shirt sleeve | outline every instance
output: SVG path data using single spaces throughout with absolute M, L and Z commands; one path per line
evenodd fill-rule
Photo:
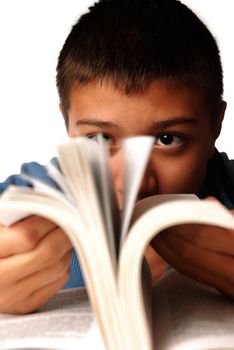
M 29 176 L 31 176 L 46 183 L 51 187 L 56 188 L 57 186 L 55 182 L 53 180 L 48 174 L 46 167 L 36 162 L 28 162 L 30 163 L 26 163 L 22 164 L 19 174 L 12 175 L 8 177 L 5 181 L 0 183 L 0 193 L 4 192 L 10 185 L 16 185 L 26 187 L 32 187 L 32 185 L 23 178 L 22 179 L 21 174 L 25 174 Z M 55 166 L 56 164 L 56 159 L 54 158 L 53 157 L 52 161 Z

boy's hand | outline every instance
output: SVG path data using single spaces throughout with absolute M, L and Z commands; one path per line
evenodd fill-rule
M 185 275 L 206 284 L 214 287 L 223 293 L 234 298 L 234 231 L 206 225 L 189 224 L 191 225 L 182 225 L 165 230 L 153 239 L 152 244 L 155 250 L 173 267 Z
M 15 313 L 19 314 L 32 312 L 44 304 L 61 288 L 62 288 L 68 279 L 69 273 L 71 250 L 72 246 L 67 236 L 62 230 L 49 220 L 36 216 L 32 216 L 13 225 L 9 228 L 0 225 L 0 312 L 9 313 Z

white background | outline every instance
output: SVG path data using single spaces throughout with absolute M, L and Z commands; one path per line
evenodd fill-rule
M 13 173 L 17 173 L 22 162 L 35 160 L 45 164 L 55 153 L 55 145 L 66 137 L 66 131 L 58 107 L 58 99 L 55 82 L 55 71 L 58 54 L 74 22 L 93 2 L 93 0 L 0 0 L 0 180 Z M 234 28 L 232 6 L 233 8 L 233 0 L 184 0 L 185 3 L 195 10 L 211 29 L 218 41 L 222 55 L 225 90 L 224 98 L 228 101 L 228 107 L 222 133 L 217 143 L 219 149 L 227 152 L 229 156 L 234 158 L 234 134 L 232 130 L 234 125 L 234 103 L 232 83 L 234 75 L 234 46 L 232 35 Z

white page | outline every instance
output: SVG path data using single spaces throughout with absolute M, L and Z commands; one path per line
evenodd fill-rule
M 73 139 L 69 142 L 64 144 L 58 145 L 59 162 L 63 173 L 73 194 L 77 209 L 87 227 L 93 227 L 94 222 L 100 228 L 97 228 L 98 232 L 103 231 L 103 219 L 100 208 L 96 184 L 92 172 L 95 160 L 95 150 L 92 145 L 92 142 L 83 137 L 78 137 L 80 138 Z M 90 221 L 90 212 L 95 219 Z M 93 155 L 89 148 L 92 148 Z
M 37 190 L 46 194 L 48 194 L 54 197 L 54 198 L 58 198 L 60 200 L 62 196 L 65 200 L 66 199 L 72 203 L 74 203 L 74 199 L 72 198 L 71 200 L 70 196 L 68 197 L 66 192 L 63 192 L 54 187 L 53 187 L 48 183 L 29 175 L 23 173 L 19 176 L 23 179 L 29 182 L 33 187 L 36 192 Z
M 124 240 L 126 236 L 128 230 L 131 217 L 137 196 L 139 189 L 150 154 L 154 141 L 154 137 L 146 136 L 138 136 L 123 140 L 124 154 L 124 193 L 123 216 L 123 220 L 121 232 L 121 245 Z
M 34 187 L 34 189 L 12 185 L 8 187 L 7 191 L 3 192 L 0 198 L 3 200 L 7 199 L 12 193 L 21 192 L 27 193 L 30 192 L 33 198 L 31 199 L 35 200 L 37 193 L 41 196 L 43 196 L 46 198 L 52 198 L 56 199 L 60 202 L 73 206 L 73 205 L 63 194 L 63 193 L 56 189 L 51 187 L 48 185 L 30 176 L 26 175 L 27 176 L 23 176 L 26 180 L 30 182 Z M 10 210 L 2 208 L 0 212 L 0 223 L 6 226 L 9 226 L 20 220 L 22 220 L 31 215 L 31 211 L 19 210 Z
M 82 148 L 79 147 L 79 143 L 77 143 L 77 150 L 81 157 L 84 167 L 87 171 L 82 173 L 86 183 L 86 188 L 84 194 L 89 206 L 85 213 L 88 217 L 91 224 L 96 225 L 93 229 L 101 234 L 107 243 L 109 250 L 109 254 L 113 264 L 114 269 L 116 269 L 116 250 L 112 217 L 112 206 L 117 206 L 113 203 L 111 203 L 111 199 L 113 200 L 111 191 L 113 191 L 113 183 L 112 185 L 109 171 L 108 156 L 107 150 L 104 145 L 98 144 L 96 141 L 85 138 L 81 144 Z M 72 141 L 71 146 L 76 144 L 76 141 Z M 92 214 L 93 220 L 90 221 L 90 214 Z M 97 225 L 99 223 L 100 230 Z
M 100 151 L 100 185 L 100 194 L 101 206 L 103 209 L 103 217 L 105 221 L 107 236 L 109 243 L 110 251 L 117 264 L 117 256 L 119 248 L 119 243 L 120 225 L 121 221 L 120 218 L 120 214 L 117 203 L 113 180 L 110 169 L 110 157 L 109 152 L 107 146 L 104 142 L 103 138 L 101 134 L 97 135 L 97 140 Z
M 32 349 L 36 348 L 57 349 L 67 349 L 71 350 L 78 349 L 88 349 L 92 344 L 96 349 L 104 350 L 104 345 L 101 337 L 97 329 L 96 324 L 88 298 L 87 294 L 84 288 L 77 288 L 75 289 L 63 290 L 56 294 L 44 307 L 40 308 L 37 312 L 27 315 L 17 316 L 19 315 L 10 315 L 0 314 L 0 349 Z
M 138 201 L 134 208 L 132 216 L 130 225 L 133 225 L 137 220 L 142 215 L 152 208 L 162 204 L 170 201 L 171 202 L 177 200 L 181 200 L 179 201 L 186 200 L 201 200 L 194 194 L 161 194 L 159 195 L 155 195 L 144 198 L 142 200 Z
M 175 271 L 171 270 L 159 281 L 155 288 L 154 297 L 154 308 L 155 320 L 153 328 L 154 340 L 158 350 L 193 350 L 234 349 L 234 304 L 232 300 L 221 295 L 218 291 L 213 288 L 190 279 Z
M 62 191 L 69 199 L 72 203 L 74 200 L 74 199 L 73 195 L 65 178 L 61 172 L 50 162 L 45 166 L 48 172 L 48 175 L 55 181 Z
M 145 343 L 150 349 L 151 335 L 149 331 L 142 292 L 141 283 L 142 260 L 146 248 L 152 239 L 160 232 L 171 226 L 189 223 L 201 223 L 209 225 L 219 226 L 230 229 L 234 229 L 234 219 L 230 212 L 219 203 L 211 201 L 201 201 L 192 199 L 184 200 L 180 200 L 170 201 L 157 205 L 146 212 L 133 224 L 123 245 L 119 261 L 119 268 L 120 272 L 118 281 L 121 292 L 123 305 L 128 311 L 127 316 L 129 320 L 127 324 L 132 324 L 131 334 L 134 332 L 133 340 L 135 348 L 144 347 Z M 134 310 L 138 310 L 137 314 Z M 134 322 L 130 321 L 134 318 Z

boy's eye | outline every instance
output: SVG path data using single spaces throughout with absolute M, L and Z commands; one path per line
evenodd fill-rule
M 119 144 L 113 137 L 106 134 L 100 133 L 97 133 L 93 134 L 87 135 L 88 138 L 93 140 L 97 142 L 99 141 L 99 137 L 101 137 L 104 142 L 108 147 L 111 156 L 112 156 L 117 152 L 119 148 Z
M 105 134 L 99 133 L 100 134 L 95 134 L 87 135 L 88 138 L 98 142 L 98 135 L 102 137 L 103 141 L 108 144 L 114 144 L 114 143 L 113 139 L 109 136 Z
M 170 134 L 163 134 L 158 137 L 155 137 L 155 146 L 164 147 L 170 148 L 175 147 L 181 144 L 183 140 L 182 139 L 182 138 L 176 135 Z

